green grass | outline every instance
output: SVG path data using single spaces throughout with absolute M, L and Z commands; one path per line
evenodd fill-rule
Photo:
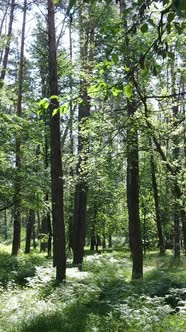
M 52 263 L 39 253 L 28 255 L 23 254 L 18 257 L 12 257 L 4 250 L 0 255 L 0 332 L 7 332 L 115 332 L 174 332 L 186 332 L 186 262 L 184 257 L 178 262 L 173 261 L 169 252 L 165 257 L 161 257 L 156 253 L 151 253 L 146 256 L 144 264 L 144 280 L 130 282 L 131 274 L 131 262 L 128 251 L 111 251 L 100 254 L 87 255 L 84 261 L 83 268 L 81 272 L 76 268 L 70 267 L 70 261 L 68 262 L 67 277 L 66 283 L 57 286 L 55 282 L 55 270 L 51 267 Z M 174 311 L 179 307 L 179 312 Z

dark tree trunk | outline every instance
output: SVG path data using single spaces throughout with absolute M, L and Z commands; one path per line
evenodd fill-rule
M 48 225 L 47 220 L 48 216 L 48 212 L 47 211 L 47 215 L 45 215 L 42 219 L 40 233 L 40 252 L 45 252 L 47 249 L 48 245 L 47 245 L 48 229 Z
M 152 184 L 153 189 L 155 206 L 156 216 L 157 231 L 158 235 L 159 242 L 160 254 L 163 255 L 165 254 L 165 247 L 162 228 L 161 216 L 159 200 L 158 188 L 156 178 L 156 173 L 154 157 L 153 152 L 152 152 L 150 161 L 151 165 Z
M 138 149 L 138 134 L 137 129 L 134 124 L 130 123 L 127 132 L 127 200 L 129 220 L 129 240 L 133 263 L 132 274 L 132 279 L 137 279 L 143 277 L 143 251 L 141 233 L 141 229 L 139 213 L 139 172 Z M 128 115 L 131 122 L 134 112 L 135 114 L 135 108 L 133 104 L 128 102 Z
M 52 235 L 52 230 L 51 219 L 49 211 L 47 214 L 47 218 L 48 234 L 48 240 L 47 245 L 48 253 L 48 257 L 51 257 L 52 241 L 52 239 L 53 233 Z
M 65 233 L 64 217 L 63 198 L 63 184 L 62 161 L 61 151 L 60 132 L 60 113 L 53 115 L 53 111 L 59 108 L 59 103 L 57 98 L 53 98 L 50 107 L 50 113 L 51 117 L 50 122 L 50 138 L 51 160 L 51 184 L 52 206 L 53 232 L 53 263 L 56 268 L 56 280 L 61 283 L 66 277 L 66 268 Z M 57 66 L 56 44 L 55 25 L 55 20 L 54 5 L 52 0 L 48 0 L 48 27 L 49 49 L 49 67 L 50 89 L 50 96 L 58 96 Z
M 12 254 L 13 256 L 17 256 L 20 248 L 21 232 L 21 218 L 20 207 L 20 203 L 17 199 L 15 206 L 13 207 L 15 208 L 14 215 L 14 222 L 13 235 L 12 250 Z
M 7 217 L 7 211 L 5 208 L 4 213 L 4 236 L 5 242 L 8 238 L 8 232 Z
M 186 212 L 184 208 L 182 208 L 181 211 L 181 222 L 182 226 L 183 238 L 183 244 L 184 252 L 186 255 Z
M 180 205 L 181 195 L 180 189 L 177 183 L 176 177 L 175 175 L 175 180 L 174 178 L 175 184 L 173 189 L 174 197 L 174 244 L 173 248 L 174 252 L 174 258 L 176 259 L 180 259 L 180 221 L 181 213 L 182 209 Z
M 100 238 L 98 234 L 96 234 L 96 250 L 97 254 L 99 251 L 99 247 L 101 243 Z
M 103 234 L 102 239 L 102 249 L 106 249 L 106 241 L 105 234 Z
M 74 199 L 75 201 L 74 194 L 74 189 L 70 188 L 69 207 L 69 216 L 68 235 L 68 240 L 69 244 L 68 245 L 69 249 L 73 249 L 73 231 L 74 211 Z M 70 93 L 70 153 L 72 157 L 74 154 L 74 149 L 73 130 L 73 115 L 74 113 L 72 100 L 73 96 L 73 80 L 72 73 L 70 73 L 69 81 Z M 70 59 L 70 63 L 72 67 L 73 65 L 73 53 L 72 34 L 72 14 L 70 14 L 69 17 L 69 43 Z M 70 169 L 70 175 L 72 180 L 74 180 L 74 171 L 72 166 Z
M 31 208 L 29 211 L 28 221 L 27 219 L 26 228 L 26 239 L 25 250 L 25 254 L 31 253 L 30 252 L 31 238 L 33 234 L 35 219 L 35 213 Z
M 133 120 L 133 116 L 136 110 L 135 105 L 135 101 L 131 102 L 127 101 L 127 108 L 129 120 L 130 122 L 127 131 L 127 201 L 129 220 L 129 243 L 132 256 L 133 265 L 132 270 L 132 279 L 137 279 L 143 277 L 143 249 L 142 240 L 140 219 L 139 212 L 139 171 L 138 148 L 138 132 L 135 124 Z M 128 44 L 129 42 L 127 34 L 127 22 L 125 16 L 126 4 L 126 0 L 119 0 L 120 6 L 120 13 L 122 20 L 124 36 L 124 43 L 127 50 L 129 46 Z M 129 67 L 131 67 L 131 62 L 130 55 L 129 53 L 126 64 Z
M 21 186 L 21 178 L 20 174 L 21 168 L 21 141 L 20 134 L 17 134 L 16 139 L 16 166 L 17 174 L 15 182 L 15 192 L 17 193 L 17 197 L 14 206 L 14 227 L 13 236 L 12 251 L 12 255 L 17 255 L 20 247 L 21 233 L 21 200 L 20 196 Z M 27 0 L 24 0 L 23 19 L 22 29 L 21 46 L 20 57 L 18 81 L 18 91 L 17 112 L 17 116 L 21 117 L 22 111 L 22 103 L 23 81 L 24 59 L 24 52 L 25 30 L 26 22 L 27 4 Z
M 73 264 L 76 265 L 81 265 L 83 261 L 84 251 L 85 242 L 86 226 L 86 218 L 87 198 L 87 187 L 85 183 L 79 183 L 76 185 L 75 200 L 75 210 L 74 215 L 73 236 Z
M 108 247 L 111 248 L 112 248 L 112 236 L 113 235 L 109 234 L 108 243 Z
M 181 193 L 178 187 L 177 178 L 179 171 L 179 167 L 175 170 L 175 175 L 174 180 L 175 184 L 173 188 L 174 198 L 174 256 L 176 259 L 180 259 L 180 214 L 181 210 L 180 207 L 180 203 Z M 173 157 L 174 161 L 178 161 L 179 156 L 180 152 L 179 144 L 179 140 L 178 136 L 175 136 L 173 140 L 174 147 L 173 152 Z M 173 106 L 173 115 L 175 119 L 178 118 L 179 112 L 177 104 L 176 106 Z M 172 73 L 173 84 L 174 82 L 174 74 Z M 173 92 L 175 92 L 174 89 L 173 87 Z
M 93 224 L 92 226 L 91 224 L 90 231 L 90 250 L 93 251 L 94 251 L 96 244 L 95 228 L 95 224 Z

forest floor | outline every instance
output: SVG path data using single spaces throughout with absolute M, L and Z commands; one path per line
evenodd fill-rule
M 128 253 L 121 250 L 117 251 L 104 252 L 100 254 L 89 254 L 85 257 L 82 272 L 70 265 L 72 260 L 68 259 L 67 282 L 61 285 L 55 285 L 55 272 L 51 260 L 46 258 L 43 254 L 35 253 L 28 255 L 22 254 L 18 257 L 11 257 L 5 246 L 0 245 L 0 332 L 109 332 L 186 332 L 186 260 L 183 256 L 179 262 L 173 261 L 171 254 L 167 253 L 165 257 L 158 256 L 157 252 L 152 252 L 146 255 L 144 265 L 144 280 L 131 282 L 131 261 Z

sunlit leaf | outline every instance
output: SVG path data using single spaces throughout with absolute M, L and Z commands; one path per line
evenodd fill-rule
M 113 86 L 111 90 L 114 97 L 117 97 L 121 92 L 122 91 L 118 88 L 114 87 Z
M 54 116 L 58 113 L 59 109 L 60 108 L 57 108 L 53 110 L 52 115 L 53 116 Z
M 133 92 L 133 86 L 131 84 L 127 84 L 124 88 L 124 92 L 127 98 L 130 98 L 132 96 Z

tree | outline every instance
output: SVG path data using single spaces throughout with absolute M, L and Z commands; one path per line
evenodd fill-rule
M 21 186 L 21 175 L 20 177 L 21 171 L 21 141 L 20 132 L 16 137 L 16 167 L 17 173 L 15 183 L 15 191 L 17 195 L 14 206 L 14 228 L 12 248 L 12 255 L 17 255 L 20 247 L 21 233 L 21 200 L 20 196 Z M 18 94 L 17 107 L 16 112 L 18 117 L 21 117 L 22 111 L 22 95 L 23 91 L 24 69 L 24 56 L 25 34 L 26 21 L 27 5 L 27 0 L 24 0 L 23 16 L 22 31 L 21 41 L 20 60 L 19 64 L 18 85 Z
M 86 119 L 90 116 L 90 98 L 88 95 L 86 78 L 84 76 L 87 70 L 88 64 L 87 65 L 88 51 L 88 37 L 92 42 L 91 38 L 94 27 L 91 32 L 90 27 L 86 27 L 87 22 L 84 21 L 83 17 L 82 6 L 79 10 L 80 42 L 80 53 L 81 71 L 80 75 L 83 75 L 80 79 L 80 97 L 83 101 L 79 104 L 78 125 L 78 151 L 79 157 L 77 168 L 78 181 L 75 188 L 74 218 L 73 229 L 73 264 L 77 265 L 82 264 L 83 260 L 84 252 L 85 239 L 86 229 L 86 217 L 88 186 L 86 178 L 86 173 L 83 168 L 86 163 L 88 147 L 88 143 L 87 139 L 83 136 L 82 131 L 83 127 L 86 123 Z M 94 46 L 92 45 L 89 44 L 89 48 Z M 89 38 L 89 34 L 91 35 Z
M 63 184 L 62 161 L 61 153 L 60 130 L 60 116 L 59 109 L 58 92 L 57 69 L 56 41 L 55 26 L 55 12 L 54 5 L 52 0 L 48 0 L 48 29 L 49 51 L 49 83 L 51 100 L 50 107 L 50 140 L 51 162 L 51 190 L 52 208 L 53 230 L 53 262 L 56 269 L 56 281 L 61 282 L 66 278 L 66 263 L 65 240 L 64 210 L 63 207 Z

